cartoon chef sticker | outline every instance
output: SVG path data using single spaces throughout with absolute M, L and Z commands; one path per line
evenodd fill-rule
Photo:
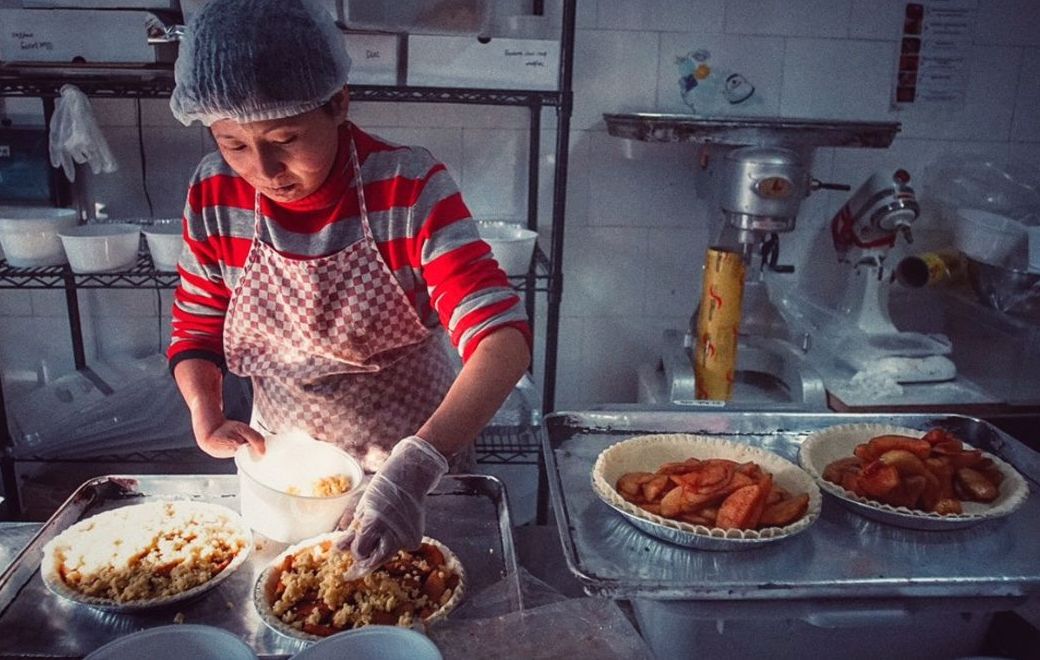
M 760 100 L 755 97 L 755 87 L 743 73 L 723 70 L 713 65 L 711 52 L 705 49 L 697 49 L 676 57 L 675 61 L 680 75 L 678 82 L 680 96 L 684 104 L 693 112 L 707 114 L 718 112 L 723 113 L 735 106 L 749 106 Z
M 723 95 L 729 103 L 735 105 L 743 103 L 749 99 L 755 92 L 755 87 L 747 80 L 745 76 L 739 73 L 731 73 L 725 80 L 725 84 L 723 90 Z

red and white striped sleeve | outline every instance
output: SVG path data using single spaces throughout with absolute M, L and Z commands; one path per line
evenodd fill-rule
M 171 371 L 182 360 L 192 358 L 206 359 L 220 366 L 224 366 L 223 333 L 224 322 L 230 299 L 230 291 L 225 282 L 222 266 L 223 259 L 220 236 L 208 228 L 206 220 L 208 203 L 205 197 L 203 173 L 208 163 L 205 159 L 197 171 L 190 187 L 183 217 L 183 235 L 187 248 L 183 251 L 178 266 L 180 282 L 174 293 L 171 343 L 167 353 Z
M 431 166 L 412 207 L 412 219 L 416 222 L 411 260 L 419 264 L 432 306 L 464 361 L 470 357 L 483 338 L 504 327 L 513 327 L 519 330 L 531 345 L 531 333 L 524 308 L 504 273 L 493 258 L 489 246 L 480 239 L 476 225 L 455 183 L 444 166 L 422 149 L 414 149 L 429 158 Z

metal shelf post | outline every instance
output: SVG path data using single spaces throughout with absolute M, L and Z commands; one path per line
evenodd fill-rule
M 539 159 L 541 146 L 542 112 L 547 106 L 557 108 L 551 242 L 547 253 L 537 245 L 528 274 L 510 278 L 515 288 L 524 292 L 525 308 L 534 330 L 536 309 L 535 294 L 541 292 L 547 295 L 542 407 L 545 414 L 554 410 L 560 309 L 563 281 L 562 259 L 572 92 L 572 77 L 576 0 L 563 0 L 559 83 L 556 91 L 434 87 L 351 85 L 350 89 L 352 101 L 462 104 L 527 108 L 530 118 L 527 205 L 527 226 L 536 231 L 539 223 Z M 41 97 L 48 123 L 62 84 L 75 84 L 89 96 L 104 98 L 164 98 L 170 96 L 174 86 L 172 64 L 159 64 L 136 67 L 111 67 L 92 65 L 0 65 L 0 97 Z M 156 271 L 149 257 L 142 253 L 136 266 L 122 273 L 74 274 L 68 267 L 12 268 L 0 259 L 0 289 L 64 289 L 76 369 L 87 367 L 78 296 L 79 289 L 175 288 L 178 274 Z M 513 433 L 489 428 L 483 436 L 488 463 L 538 464 L 538 521 L 544 522 L 548 506 L 547 478 L 537 434 Z M 0 383 L 0 465 L 10 510 L 18 514 L 18 498 L 11 452 L 12 444 Z M 57 185 L 55 203 L 68 206 L 72 201 L 68 185 Z M 535 0 L 535 13 L 543 13 L 543 1 Z

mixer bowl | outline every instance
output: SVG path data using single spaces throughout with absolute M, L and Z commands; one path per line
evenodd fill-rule
M 992 308 L 1017 316 L 1040 322 L 1040 273 L 1032 273 L 1025 270 L 1014 270 L 991 265 L 968 257 L 968 276 L 974 291 L 982 303 Z

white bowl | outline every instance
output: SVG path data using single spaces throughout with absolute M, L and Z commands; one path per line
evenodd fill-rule
M 58 234 L 60 230 L 72 228 L 77 225 L 77 212 L 73 209 L 41 207 L 0 207 L 0 245 L 9 264 L 15 267 L 33 267 L 59 265 L 66 263 L 66 256 Z
M 344 474 L 350 479 L 351 491 L 361 484 L 364 472 L 359 462 L 350 455 L 331 444 L 315 440 L 302 431 L 291 431 L 267 438 L 265 455 L 258 455 L 247 445 L 242 445 L 234 455 L 239 477 L 241 513 L 246 522 L 256 531 L 270 539 L 287 543 L 293 543 L 333 530 L 342 514 L 351 492 L 329 497 L 307 496 L 309 486 L 319 479 L 337 474 Z M 301 494 L 289 494 L 291 488 L 297 489 Z
M 153 263 L 158 271 L 175 271 L 185 244 L 182 235 L 182 221 L 178 219 L 168 219 L 158 221 L 142 228 Z
M 112 271 L 130 268 L 136 263 L 140 241 L 140 226 L 131 224 L 114 223 L 112 224 L 89 224 L 61 230 L 59 235 L 72 270 L 77 273 L 91 273 Z
M 343 658 L 380 658 L 380 660 L 441 660 L 443 656 L 431 640 L 417 631 L 395 626 L 371 625 L 362 628 L 338 633 L 313 644 L 294 656 L 292 660 L 339 660 Z
M 957 220 L 955 228 L 955 239 L 958 248 L 970 257 L 988 264 L 1024 269 L 1026 265 L 1028 238 L 1025 225 L 1012 218 L 977 209 L 963 208 L 957 211 Z M 1007 264 L 1009 259 L 1019 263 Z
M 502 269 L 508 276 L 520 276 L 528 273 L 537 237 L 537 232 L 522 227 L 514 223 L 503 221 L 486 221 L 477 221 L 478 230 L 481 239 L 488 243 L 491 248 L 494 257 Z
M 185 658 L 196 660 L 254 660 L 258 657 L 241 639 L 226 631 L 216 627 L 193 624 L 173 624 L 142 630 L 116 639 L 90 653 L 84 660 L 125 660 L 129 658 L 148 658 L 152 660 L 173 660 Z

